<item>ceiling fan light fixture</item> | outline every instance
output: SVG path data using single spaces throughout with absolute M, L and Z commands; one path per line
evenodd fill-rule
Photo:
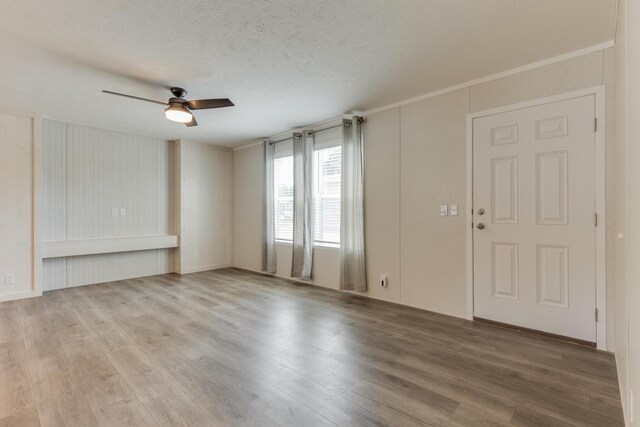
M 171 91 L 174 97 L 170 98 L 168 102 L 162 102 L 154 100 L 126 94 L 105 90 L 101 91 L 104 93 L 157 104 L 168 106 L 165 110 L 165 117 L 170 120 L 175 122 L 182 123 L 188 127 L 192 127 L 199 126 L 193 115 L 192 110 L 201 110 L 222 108 L 235 106 L 229 98 L 204 99 L 192 100 L 188 101 L 183 98 L 186 96 L 186 90 L 176 87 L 171 87 Z
M 185 107 L 181 104 L 175 102 L 165 109 L 165 114 L 166 118 L 172 121 L 183 123 L 187 123 L 192 121 L 193 117 L 192 113 Z

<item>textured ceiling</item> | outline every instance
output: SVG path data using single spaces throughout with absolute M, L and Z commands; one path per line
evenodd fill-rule
M 11 111 L 34 111 L 52 119 L 168 139 L 178 138 L 230 146 L 305 124 L 327 119 L 355 109 L 366 110 L 613 39 L 616 0 L 182 0 L 30 0 L 0 2 L 0 109 Z M 238 105 L 234 108 L 196 112 L 200 127 L 190 128 L 165 120 L 161 106 L 100 94 L 102 88 L 165 101 L 170 95 L 165 86 L 184 86 L 189 92 L 188 98 L 229 97 Z

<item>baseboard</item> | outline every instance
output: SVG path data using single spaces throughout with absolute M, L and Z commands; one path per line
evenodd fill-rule
M 258 274 L 263 275 L 307 285 L 340 292 L 374 300 L 412 309 L 419 310 L 455 318 L 473 321 L 473 319 L 467 319 L 465 315 L 460 315 L 456 314 L 407 304 L 396 301 L 392 301 L 376 297 L 366 293 L 348 290 L 340 290 L 338 285 L 332 286 L 312 281 L 307 281 L 297 278 L 282 276 L 276 274 L 272 274 L 257 270 L 233 265 L 232 267 L 236 269 Z
M 298 284 L 320 288 L 328 291 L 332 291 L 361 298 L 369 299 L 383 304 L 387 304 L 421 312 L 426 312 L 441 316 L 468 321 L 465 317 L 444 312 L 409 305 L 398 302 L 377 298 L 368 294 L 356 291 L 341 290 L 337 288 L 323 285 L 309 281 L 305 281 L 295 278 L 280 276 L 244 267 L 232 266 L 232 268 L 261 276 L 265 276 L 287 281 Z M 472 320 L 468 322 L 474 322 Z
M 232 267 L 234 266 L 230 263 L 224 263 L 220 264 L 210 265 L 208 266 L 194 267 L 183 269 L 179 272 L 177 273 L 182 275 L 213 270 L 221 269 L 226 268 Z
M 625 424 L 625 426 L 630 425 L 628 418 L 627 410 L 627 403 L 629 394 L 628 390 L 622 390 L 622 383 L 620 380 L 621 376 L 620 365 L 618 357 L 618 353 L 614 351 L 614 356 L 616 364 L 616 369 L 620 394 L 621 402 Z
M 36 291 L 30 290 L 32 291 L 25 291 L 7 294 L 3 295 L 0 295 L 0 302 L 12 301 L 17 300 L 43 296 L 42 295 L 42 291 Z
M 280 276 L 276 274 L 267 273 L 263 271 L 256 270 L 249 268 L 241 267 L 233 265 L 228 266 L 236 269 L 254 273 L 265 276 L 267 276 L 290 281 L 298 283 L 312 286 L 316 286 L 321 288 L 339 291 L 341 290 L 337 287 L 335 287 L 324 284 L 319 283 L 312 280 L 303 280 L 299 278 L 292 277 Z M 354 291 L 354 294 L 375 299 L 366 295 Z M 343 292 L 352 292 L 350 291 L 340 291 Z

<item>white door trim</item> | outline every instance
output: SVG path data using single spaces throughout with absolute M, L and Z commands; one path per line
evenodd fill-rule
M 473 217 L 471 213 L 473 208 L 473 120 L 477 118 L 571 99 L 589 95 L 595 95 L 595 110 L 597 121 L 597 131 L 595 135 L 595 190 L 596 210 L 598 218 L 598 226 L 596 230 L 596 307 L 598 311 L 598 320 L 596 327 L 597 349 L 607 350 L 606 335 L 606 245 L 605 226 L 606 222 L 605 211 L 605 135 L 606 131 L 605 114 L 605 86 L 589 88 L 488 110 L 467 114 L 467 154 L 466 205 L 467 209 L 466 216 L 467 272 L 467 318 L 472 321 L 474 312 L 473 301 L 473 276 Z

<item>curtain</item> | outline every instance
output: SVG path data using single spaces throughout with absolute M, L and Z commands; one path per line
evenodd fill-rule
M 343 120 L 342 164 L 341 215 L 340 256 L 341 260 L 340 271 L 340 290 L 353 290 L 363 292 L 367 290 L 365 255 L 364 224 L 364 154 L 362 117 L 353 117 L 353 120 Z
M 274 194 L 274 163 L 275 145 L 268 141 L 263 142 L 263 158 L 264 164 L 263 168 L 264 176 L 263 201 L 263 215 L 262 262 L 262 270 L 269 273 L 275 273 L 277 269 L 277 261 L 275 235 L 275 217 Z
M 293 211 L 293 236 L 291 276 L 307 280 L 311 279 L 314 236 L 314 211 L 313 188 L 313 145 L 314 139 L 312 134 L 306 131 L 302 133 L 294 133 L 293 138 L 294 184 Z

